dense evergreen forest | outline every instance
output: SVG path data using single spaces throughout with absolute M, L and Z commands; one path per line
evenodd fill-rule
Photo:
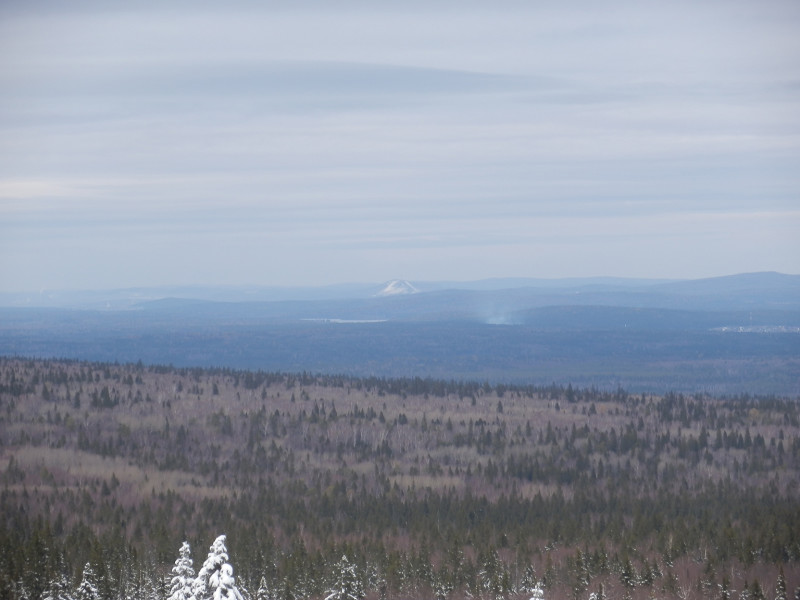
M 642 395 L 558 386 L 516 387 L 475 382 L 350 377 L 0 358 L 0 598 L 49 598 L 169 599 L 176 569 L 201 564 L 209 547 L 223 533 L 237 588 L 243 598 L 325 598 L 347 572 L 361 598 L 529 598 L 541 589 L 546 599 L 655 598 L 750 600 L 800 597 L 800 401 L 786 397 Z

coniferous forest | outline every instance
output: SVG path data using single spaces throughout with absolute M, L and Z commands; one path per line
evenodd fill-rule
M 800 401 L 769 396 L 646 395 L 557 386 L 517 387 L 476 382 L 350 377 L 1 358 L 0 377 L 0 598 L 104 599 L 231 598 L 462 598 L 633 599 L 658 598 L 744 600 L 800 598 Z

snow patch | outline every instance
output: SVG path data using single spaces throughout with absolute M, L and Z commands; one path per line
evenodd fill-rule
M 419 293 L 419 290 L 409 282 L 404 280 L 392 280 L 385 285 L 382 290 L 374 295 L 376 297 L 382 297 L 413 294 Z

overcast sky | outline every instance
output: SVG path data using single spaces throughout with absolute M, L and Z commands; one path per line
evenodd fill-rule
M 314 285 L 358 281 L 600 276 L 691 278 L 764 270 L 800 274 L 800 4 L 796 0 L 751 2 L 294 2 L 268 3 L 138 2 L 6 2 L 0 3 L 0 290 L 93 289 L 172 284 Z

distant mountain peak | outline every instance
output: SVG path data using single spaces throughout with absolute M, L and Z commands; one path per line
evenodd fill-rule
M 374 295 L 377 297 L 382 297 L 414 294 L 419 292 L 419 290 L 409 282 L 404 280 L 392 280 L 386 284 L 379 292 Z

